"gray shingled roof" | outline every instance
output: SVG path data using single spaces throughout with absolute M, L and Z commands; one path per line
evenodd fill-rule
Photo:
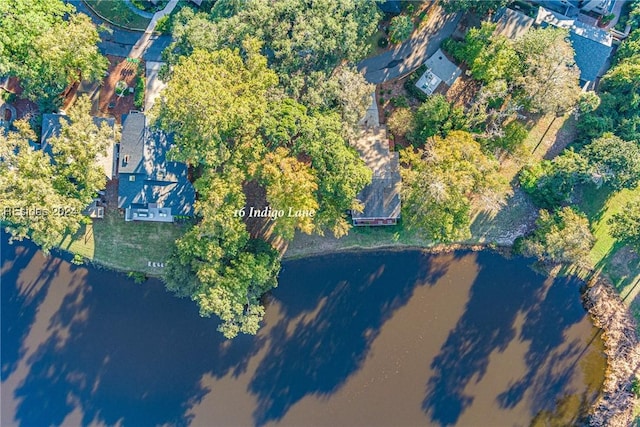
M 512 39 L 514 39 L 526 33 L 533 24 L 534 23 L 534 19 L 520 12 L 507 8 L 502 13 L 496 24 L 495 34 L 497 34 Z
M 600 43 L 578 35 L 572 31 L 569 36 L 575 52 L 575 60 L 580 72 L 580 79 L 585 82 L 593 82 L 599 77 L 612 51 L 613 47 L 604 45 Z
M 123 117 L 123 126 L 120 152 L 119 189 L 118 207 L 125 209 L 134 206 L 140 206 L 155 203 L 161 206 L 171 208 L 172 215 L 192 215 L 195 201 L 195 191 L 192 185 L 188 180 L 188 169 L 184 163 L 168 161 L 167 156 L 172 144 L 172 138 L 163 132 L 147 129 L 144 113 L 132 113 Z
M 540 7 L 535 21 L 543 28 L 549 25 L 557 27 L 569 29 L 569 39 L 573 46 L 575 54 L 574 59 L 580 71 L 580 79 L 583 83 L 596 81 L 604 67 L 613 49 L 612 42 L 612 36 L 606 31 L 589 25 L 580 21 Z
M 144 166 L 142 162 L 144 155 L 144 147 L 146 122 L 144 113 L 131 113 L 122 116 L 122 125 L 119 161 L 119 173 L 138 173 L 145 174 Z

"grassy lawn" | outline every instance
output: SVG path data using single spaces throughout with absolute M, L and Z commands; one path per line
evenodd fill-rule
M 640 200 L 640 187 L 632 190 L 627 189 L 613 193 L 606 188 L 596 189 L 593 185 L 583 189 L 580 207 L 588 216 L 591 222 L 596 242 L 590 254 L 591 260 L 597 268 L 610 278 L 624 297 L 640 279 L 640 259 L 631 252 L 629 248 L 616 242 L 609 234 L 609 226 L 607 222 L 615 213 L 620 212 L 629 201 Z M 631 302 L 636 295 L 629 295 L 627 301 Z M 640 289 L 635 289 L 634 294 Z
M 64 249 L 111 268 L 126 271 L 138 271 L 153 275 L 160 275 L 162 268 L 149 266 L 147 262 L 165 262 L 173 247 L 175 240 L 183 234 L 185 227 L 180 225 L 165 223 L 125 222 L 122 216 L 114 212 L 107 212 L 104 219 L 99 219 L 84 227 L 74 236 L 67 236 L 59 246 Z
M 580 207 L 590 219 L 596 242 L 590 254 L 591 260 L 599 271 L 611 280 L 625 302 L 629 305 L 636 320 L 640 325 L 640 256 L 634 253 L 629 247 L 616 242 L 609 234 L 609 226 L 607 222 L 615 213 L 620 212 L 629 201 L 640 200 L 640 187 L 632 190 L 627 189 L 613 193 L 606 188 L 596 189 L 593 185 L 582 190 Z
M 393 46 L 388 45 L 385 47 L 380 47 L 378 44 L 379 39 L 383 38 L 387 38 L 387 34 L 382 30 L 378 30 L 378 31 L 371 35 L 368 40 L 369 50 L 368 56 L 376 56 Z
M 107 21 L 119 26 L 129 29 L 144 31 L 151 20 L 134 13 L 122 0 L 84 0 L 85 4 L 91 8 L 95 13 Z

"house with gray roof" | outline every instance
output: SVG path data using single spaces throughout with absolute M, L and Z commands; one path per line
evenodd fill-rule
M 497 16 L 495 34 L 511 39 L 515 39 L 525 34 L 534 23 L 535 20 L 521 12 L 508 8 L 504 8 Z
M 122 132 L 118 164 L 118 208 L 125 210 L 125 221 L 134 221 L 173 222 L 177 216 L 192 216 L 195 199 L 195 189 L 189 181 L 187 166 L 183 163 L 171 161 L 166 156 L 172 145 L 172 137 L 160 131 L 151 129 L 147 126 L 145 114 L 138 112 L 132 112 L 122 117 Z
M 42 129 L 40 143 L 39 148 L 48 154 L 53 158 L 53 148 L 50 143 L 50 139 L 59 136 L 63 120 L 69 122 L 70 119 L 65 114 L 43 114 Z M 107 148 L 106 153 L 99 155 L 96 160 L 101 166 L 108 181 L 115 177 L 116 164 L 115 163 L 117 144 L 115 138 Z M 115 119 L 111 118 L 93 117 L 94 124 L 100 128 L 105 124 L 114 131 L 115 129 Z
M 390 151 L 386 128 L 379 124 L 377 106 L 374 95 L 372 95 L 373 102 L 361 124 L 363 128 L 360 138 L 355 139 L 352 144 L 366 164 L 373 171 L 372 182 L 359 193 L 357 198 L 364 206 L 363 212 L 352 211 L 352 222 L 354 226 L 370 226 L 393 225 L 397 223 L 401 213 L 401 202 L 400 198 L 401 186 L 401 177 L 399 171 L 399 164 L 398 153 Z
M 603 75 L 606 70 L 608 60 L 613 50 L 613 39 L 610 33 L 606 31 L 592 26 L 580 21 L 547 9 L 540 7 L 536 18 L 536 24 L 544 28 L 549 25 L 560 28 L 564 28 L 569 30 L 569 39 L 575 52 L 575 62 L 580 71 L 580 81 L 582 86 L 587 89 L 593 89 L 598 78 Z
M 432 95 L 440 85 L 446 86 L 445 90 L 452 86 L 461 73 L 461 69 L 448 59 L 442 50 L 438 49 L 433 55 L 426 60 L 424 65 L 428 68 L 417 81 L 416 86 L 427 95 Z

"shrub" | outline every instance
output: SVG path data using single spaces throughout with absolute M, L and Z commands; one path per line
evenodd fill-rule
M 387 37 L 382 36 L 378 39 L 377 43 L 380 48 L 385 48 L 389 45 L 389 41 Z
M 155 31 L 157 31 L 163 34 L 170 34 L 171 32 L 171 26 L 172 28 L 170 17 L 169 15 L 165 15 L 159 19 L 158 20 L 155 27 Z
M 399 97 L 395 97 L 391 98 L 391 102 L 395 107 L 406 108 L 409 106 L 407 98 L 403 96 L 397 96 Z
M 466 128 L 467 124 L 463 109 L 459 107 L 455 107 L 447 101 L 443 95 L 436 94 L 429 97 L 417 110 L 414 117 L 414 123 L 415 129 L 410 136 L 411 142 L 422 144 L 430 137 L 435 135 L 446 136 L 451 130 L 460 130 Z
M 139 76 L 136 82 L 134 104 L 136 108 L 141 109 L 144 107 L 145 97 L 145 92 L 146 80 L 144 76 Z
M 414 27 L 413 23 L 410 16 L 404 15 L 398 15 L 391 19 L 389 30 L 389 38 L 392 43 L 399 43 L 404 41 L 408 39 L 413 31 Z
M 406 108 L 399 108 L 394 111 L 391 115 L 387 123 L 390 130 L 392 134 L 396 135 L 403 136 L 413 132 L 414 127 L 413 122 L 413 113 L 410 109 Z
M 128 87 L 125 81 L 119 81 L 116 83 L 115 92 L 118 96 L 123 96 L 125 95 L 128 88 Z
M 631 385 L 631 389 L 632 393 L 637 397 L 635 398 L 640 398 L 640 381 L 638 378 L 634 378 Z
M 526 138 L 527 138 L 528 132 L 524 125 L 517 121 L 512 121 L 504 127 L 504 136 L 496 139 L 494 144 L 498 147 L 512 154 L 518 152 Z
M 127 274 L 129 278 L 133 279 L 134 283 L 139 284 L 143 283 L 147 280 L 147 276 L 144 273 L 140 272 L 132 271 Z
M 542 261 L 558 263 L 573 263 L 583 267 L 590 267 L 589 253 L 595 241 L 590 229 L 589 221 L 583 213 L 575 211 L 569 206 L 553 212 L 540 210 L 540 216 L 536 222 L 537 229 L 522 241 L 518 243 L 518 249 L 527 256 L 535 256 Z
M 74 254 L 73 259 L 72 257 L 71 263 L 75 265 L 82 265 L 84 262 L 84 258 L 82 255 L 78 254 Z
M 640 251 L 640 200 L 633 202 L 628 202 L 620 212 L 614 214 L 608 221 L 610 228 L 609 232 L 612 237 L 619 241 L 633 246 L 636 250 Z

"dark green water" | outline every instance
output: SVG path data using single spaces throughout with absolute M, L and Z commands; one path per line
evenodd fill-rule
M 121 274 L 74 266 L 57 257 L 44 258 L 31 243 L 9 246 L 2 238 L 1 287 L 2 408 L 0 426 L 89 425 L 184 425 L 203 426 L 270 425 L 383 426 L 448 425 L 471 426 L 526 426 L 554 420 L 555 425 L 571 425 L 593 399 L 603 380 L 602 344 L 580 303 L 577 279 L 548 279 L 529 270 L 527 259 L 508 260 L 496 254 L 464 252 L 431 256 L 418 251 L 378 252 L 332 255 L 285 263 L 278 288 L 269 299 L 264 327 L 256 337 L 241 337 L 228 343 L 216 331 L 216 320 L 200 318 L 192 301 L 173 298 L 154 280 L 137 286 Z

